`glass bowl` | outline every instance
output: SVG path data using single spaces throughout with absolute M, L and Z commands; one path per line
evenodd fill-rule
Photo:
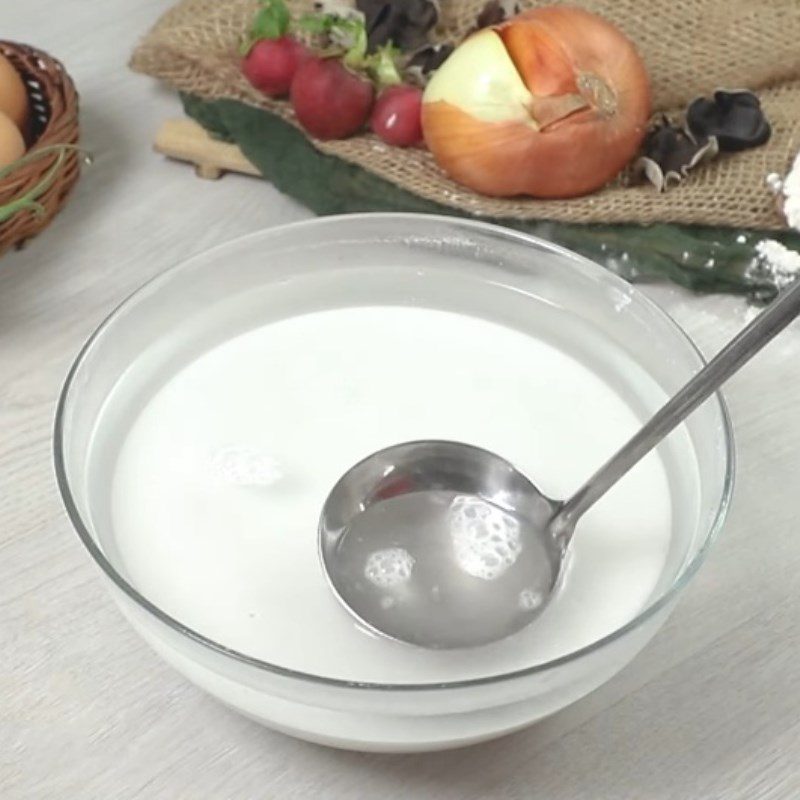
M 703 365 L 702 357 L 677 324 L 638 290 L 592 262 L 542 240 L 491 225 L 452 218 L 409 214 L 369 214 L 323 218 L 259 232 L 195 256 L 143 286 L 106 319 L 81 350 L 69 373 L 58 404 L 54 436 L 55 469 L 64 504 L 81 541 L 102 570 L 115 601 L 134 628 L 175 669 L 231 707 L 275 729 L 315 742 L 352 749 L 404 752 L 462 746 L 506 734 L 553 713 L 591 692 L 626 666 L 665 621 L 723 523 L 732 489 L 734 467 L 731 429 L 722 397 L 711 398 L 688 420 L 683 433 L 694 463 L 668 439 L 662 446 L 662 458 L 676 468 L 669 470 L 675 533 L 663 576 L 644 608 L 627 623 L 575 651 L 510 672 L 427 684 L 354 682 L 270 664 L 206 636 L 165 612 L 130 581 L 114 545 L 106 495 L 93 476 L 112 470 L 114 447 L 98 448 L 105 429 L 116 430 L 115 414 L 133 418 L 155 389 L 179 367 L 235 333 L 311 310 L 356 305 L 394 304 L 432 307 L 480 317 L 523 331 L 557 313 L 576 342 L 605 341 L 613 354 L 592 364 L 644 419 Z M 631 372 L 642 369 L 660 390 L 649 395 L 635 389 Z M 131 383 L 131 365 L 147 356 L 147 378 Z M 680 477 L 693 470 L 698 475 L 694 484 Z

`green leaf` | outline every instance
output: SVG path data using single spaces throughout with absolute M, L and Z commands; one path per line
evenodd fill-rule
M 334 22 L 334 17 L 327 15 L 306 14 L 297 21 L 297 27 L 302 30 L 313 35 L 320 35 L 330 31 Z
M 262 39 L 276 39 L 282 37 L 288 32 L 291 21 L 291 16 L 284 0 L 262 0 L 261 6 L 254 18 L 250 29 L 240 48 L 240 52 L 243 56 L 247 54 L 254 43 Z
M 363 19 L 343 17 L 330 14 L 306 14 L 298 21 L 297 28 L 315 36 L 327 35 L 329 39 L 329 45 L 325 50 L 323 54 L 333 56 L 340 56 L 344 64 L 352 69 L 368 69 L 367 55 L 368 39 L 366 28 Z
M 357 69 L 364 68 L 367 64 L 366 58 L 368 43 L 367 31 L 362 20 L 342 20 L 340 24 L 335 24 L 333 30 L 334 34 L 339 28 L 342 34 L 343 42 L 348 49 L 343 59 L 345 65 Z
M 367 58 L 366 63 L 371 76 L 379 89 L 389 86 L 399 84 L 403 82 L 397 63 L 397 59 L 401 54 L 400 50 L 390 43 L 381 47 L 373 54 Z
M 769 299 L 777 292 L 774 284 L 750 271 L 755 255 L 754 244 L 766 236 L 780 240 L 789 247 L 800 250 L 800 234 L 666 224 L 587 225 L 485 218 L 481 219 L 540 236 L 572 249 L 608 267 L 632 282 L 667 279 L 695 291 L 743 294 L 757 300 Z M 317 151 L 299 130 L 270 112 L 232 100 L 204 101 L 190 95 L 182 95 L 185 112 L 202 124 L 209 124 L 218 136 L 223 128 L 229 138 L 238 143 L 244 154 L 278 189 L 321 215 L 370 211 L 402 211 L 470 216 L 449 207 L 419 197 L 357 166 Z

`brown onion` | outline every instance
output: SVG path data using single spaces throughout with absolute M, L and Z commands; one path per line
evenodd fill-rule
M 582 9 L 555 5 L 526 12 L 494 28 L 485 29 L 468 38 L 438 70 L 426 88 L 421 119 L 426 143 L 441 168 L 457 181 L 480 193 L 496 196 L 530 195 L 547 198 L 570 197 L 594 191 L 612 179 L 634 157 L 644 137 L 650 113 L 650 90 L 645 66 L 632 43 L 614 25 Z

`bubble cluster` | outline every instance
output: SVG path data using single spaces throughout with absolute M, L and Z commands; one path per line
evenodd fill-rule
M 449 522 L 456 561 L 461 568 L 470 575 L 486 580 L 495 580 L 515 563 L 522 550 L 519 522 L 503 510 L 480 498 L 472 496 L 458 496 L 452 500 L 449 512 Z
M 368 556 L 364 571 L 365 577 L 374 585 L 380 588 L 391 588 L 403 583 L 410 579 L 415 561 L 409 552 L 402 548 L 388 548 L 375 551 Z
M 528 588 L 521 590 L 519 597 L 519 605 L 522 610 L 527 611 L 533 611 L 541 606 L 544 598 L 541 592 Z
M 225 482 L 242 486 L 269 486 L 281 478 L 283 474 L 279 464 L 276 459 L 251 447 L 238 445 L 226 447 L 218 450 L 212 455 L 211 466 L 214 475 Z

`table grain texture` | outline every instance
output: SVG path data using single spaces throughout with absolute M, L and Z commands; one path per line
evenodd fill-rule
M 63 60 L 81 88 L 84 143 L 96 156 L 66 209 L 40 238 L 0 261 L 0 799 L 5 800 L 242 800 L 320 798 L 335 800 L 431 798 L 438 800 L 793 800 L 800 797 L 800 451 L 800 327 L 789 331 L 730 384 L 727 393 L 738 442 L 739 478 L 728 524 L 704 567 L 657 638 L 621 675 L 580 703 L 531 729 L 485 745 L 439 754 L 392 756 L 338 752 L 283 737 L 236 715 L 194 688 L 159 660 L 122 620 L 64 515 L 54 482 L 50 450 L 54 403 L 71 359 L 94 326 L 139 284 L 191 254 L 257 229 L 307 217 L 310 213 L 261 180 L 231 175 L 218 182 L 200 182 L 186 165 L 169 162 L 150 151 L 159 122 L 180 112 L 175 95 L 125 68 L 134 42 L 168 5 L 168 0 L 0 0 L 0 37 L 37 44 Z M 746 322 L 748 311 L 742 299 L 693 296 L 671 286 L 646 286 L 710 355 Z

